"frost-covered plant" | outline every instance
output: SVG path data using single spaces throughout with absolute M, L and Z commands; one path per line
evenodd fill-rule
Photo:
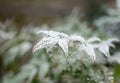
M 109 52 L 109 48 L 111 47 L 115 47 L 113 43 L 120 41 L 116 38 L 111 38 L 103 41 L 99 38 L 98 37 L 94 37 L 87 39 L 79 35 L 69 35 L 61 32 L 51 31 L 40 31 L 37 33 L 41 33 L 45 34 L 45 37 L 40 40 L 34 47 L 33 49 L 33 53 L 35 54 L 40 51 L 40 50 L 45 49 L 47 54 L 47 57 L 51 57 L 50 58 L 54 64 L 58 63 L 58 68 L 57 72 L 68 71 L 74 72 L 79 69 L 81 70 L 84 63 L 84 66 L 89 68 L 92 63 L 90 61 L 95 62 L 92 64 L 96 64 L 97 62 L 97 55 L 100 55 L 95 51 L 97 50 L 102 54 L 103 54 L 110 59 L 112 59 L 109 57 L 111 57 Z M 88 78 L 87 80 L 91 83 L 93 81 L 95 81 L 97 83 L 103 82 L 108 83 L 112 82 L 113 80 L 113 78 L 110 74 L 110 77 L 105 76 L 105 78 L 101 78 L 100 74 L 97 73 L 101 73 L 98 71 L 97 70 L 96 75 L 98 74 L 98 78 L 92 73 L 90 72 L 94 72 L 94 69 L 90 69 L 89 72 Z M 62 49 L 63 53 L 61 53 L 59 47 Z M 106 74 L 107 71 L 103 73 Z M 43 56 L 41 53 L 40 56 Z M 90 59 L 88 58 L 89 56 L 90 58 Z M 82 72 L 84 72 L 83 69 Z M 88 57 L 85 56 L 87 55 Z M 108 79 L 111 78 L 112 78 L 112 79 Z M 89 60 L 91 59 L 91 61 Z M 39 53 L 38 54 L 39 56 Z M 108 81 L 105 81 L 106 80 Z
M 109 57 L 110 57 L 109 48 L 111 47 L 115 47 L 113 43 L 113 42 L 117 42 L 120 41 L 116 38 L 112 38 L 104 41 L 102 41 L 98 38 L 96 37 L 90 38 L 87 40 L 83 37 L 79 35 L 69 35 L 67 34 L 54 31 L 41 31 L 38 33 L 42 33 L 46 35 L 46 37 L 45 37 L 38 42 L 34 47 L 33 49 L 33 53 L 34 53 L 39 50 L 45 48 L 46 50 L 51 49 L 51 50 L 58 45 L 62 50 L 67 58 L 65 59 L 69 59 L 69 56 L 73 56 L 75 55 L 69 53 L 70 50 L 67 50 L 71 47 L 72 48 L 76 48 L 78 49 L 74 50 L 78 52 L 74 54 L 78 56 L 76 57 L 80 57 L 82 53 L 80 52 L 84 52 L 93 60 L 91 61 L 96 61 L 96 56 L 95 49 L 97 49 L 106 56 Z M 100 42 L 96 44 L 95 42 Z M 55 54 L 58 55 L 59 57 L 59 54 Z M 54 54 L 53 57 L 55 56 Z
M 97 61 L 97 55 L 99 55 L 96 50 L 98 50 L 102 53 L 109 57 L 109 48 L 110 46 L 114 47 L 115 46 L 111 43 L 118 41 L 118 39 L 114 38 L 103 41 L 96 37 L 88 38 L 84 38 L 83 36 L 74 34 L 73 35 L 69 35 L 61 32 L 51 31 L 39 31 L 38 34 L 44 34 L 45 36 L 44 38 L 40 39 L 40 41 L 35 45 L 33 50 L 34 56 L 28 56 L 30 57 L 26 64 L 22 66 L 21 71 L 18 73 L 16 73 L 16 71 L 10 69 L 8 70 L 13 72 L 11 73 L 9 73 L 3 77 L 3 83 L 16 83 L 14 82 L 20 83 L 25 82 L 30 83 L 36 80 L 39 82 L 46 83 L 52 82 L 50 83 L 57 83 L 57 80 L 63 81 L 60 83 L 68 82 L 64 80 L 69 78 L 66 77 L 67 73 L 73 81 L 78 81 L 76 80 L 81 79 L 81 81 L 85 81 L 83 83 L 89 82 L 93 82 L 96 78 L 96 83 L 102 82 L 105 81 L 105 83 L 107 83 L 105 80 L 108 80 L 108 76 L 104 76 L 105 78 L 103 81 L 103 78 L 98 78 L 100 77 L 102 77 L 102 73 L 98 71 L 101 71 L 101 68 L 97 68 L 91 67 L 92 63 L 92 61 L 94 65 Z M 34 33 L 40 29 L 34 30 L 31 28 L 30 30 L 26 29 L 22 30 L 20 34 L 16 36 L 16 35 L 6 38 L 8 37 L 6 37 L 4 41 L 1 41 L 1 44 L 2 46 L 0 50 L 1 54 L 5 55 L 4 56 L 4 64 L 6 64 L 5 67 L 10 65 L 10 63 L 14 61 L 18 57 L 24 57 L 24 55 L 29 55 L 32 53 L 28 50 L 30 50 L 32 44 L 31 43 L 35 37 Z M 77 76 L 77 72 L 80 72 L 79 76 L 73 80 L 74 76 Z M 10 34 L 5 31 L 4 30 L 4 34 Z M 94 75 L 98 75 L 98 77 L 97 79 L 96 76 Z M 1 30 L 2 33 L 0 34 L 3 34 L 3 31 Z M 6 39 L 8 41 L 4 42 Z M 109 72 L 107 71 L 103 73 L 106 74 L 104 73 Z M 33 36 L 29 35 L 32 34 L 33 34 Z M 4 38 L 2 35 L 1 38 Z M 106 50 L 101 50 L 101 49 L 105 49 Z M 14 64 L 11 65 L 14 66 Z M 104 69 L 102 70 L 103 72 L 104 70 Z M 80 77 L 82 76 L 83 78 Z M 92 70 L 92 74 L 91 72 Z

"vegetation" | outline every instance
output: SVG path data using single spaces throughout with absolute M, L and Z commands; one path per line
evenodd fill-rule
M 87 22 L 80 22 L 75 11 L 69 16 L 67 18 L 64 24 L 59 22 L 60 23 L 56 23 L 50 28 L 46 25 L 44 25 L 36 27 L 31 25 L 25 26 L 19 31 L 15 30 L 16 28 L 16 24 L 12 21 L 7 21 L 4 23 L 0 23 L 0 50 L 1 72 L 1 79 L 0 79 L 2 83 L 119 83 L 120 81 L 120 65 L 119 58 L 116 59 L 114 56 L 116 56 L 120 54 L 119 45 L 119 37 L 117 38 L 111 33 L 107 32 L 102 28 L 105 26 L 107 21 L 107 25 L 115 24 L 120 22 L 118 18 L 119 14 L 105 17 L 99 19 L 94 21 L 94 26 L 98 28 L 94 29 L 91 29 Z M 115 21 L 111 22 L 111 20 L 109 21 L 107 20 L 114 16 Z M 116 44 L 116 50 L 114 50 L 115 46 Z M 35 42 L 39 39 L 38 43 Z

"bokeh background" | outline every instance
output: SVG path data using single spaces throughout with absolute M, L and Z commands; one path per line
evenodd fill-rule
M 120 0 L 0 0 L 0 81 L 3 83 L 57 83 L 77 83 L 81 82 L 83 83 L 87 83 L 87 81 L 83 80 L 84 81 L 79 80 L 82 79 L 86 78 L 87 74 L 82 73 L 83 78 L 78 76 L 74 77 L 75 76 L 71 76 L 71 72 L 67 72 L 65 75 L 54 72 L 55 67 L 51 66 L 52 64 L 49 60 L 48 58 L 44 57 L 40 58 L 37 63 L 37 59 L 33 56 L 32 49 L 33 47 L 40 37 L 39 35 L 36 35 L 36 32 L 40 30 L 52 30 L 61 31 L 69 34 L 76 33 L 81 34 L 87 38 L 93 36 L 97 36 L 101 38 L 102 39 L 106 39 L 116 37 L 120 40 Z M 114 62 L 108 62 L 103 60 L 98 63 L 101 64 L 109 71 L 109 70 L 113 72 L 113 77 L 115 78 L 114 82 L 110 82 L 113 83 L 119 83 L 120 81 L 120 43 L 115 43 L 116 47 L 116 49 L 110 49 L 113 61 Z M 33 68 L 33 70 L 35 65 L 40 66 L 40 68 L 44 68 L 37 72 L 41 74 L 44 76 L 39 78 L 39 75 L 35 74 L 29 74 L 34 71 L 30 70 L 31 71 L 26 73 L 28 74 L 22 74 L 27 71 L 29 70 L 23 68 L 23 70 L 20 68 L 29 63 L 30 64 L 35 64 L 27 68 Z M 98 68 L 94 68 L 93 66 L 89 68 L 96 71 L 100 69 Z M 84 72 L 89 72 L 86 68 Z M 109 81 L 105 82 L 104 80 L 104 83 L 110 83 Z M 98 81 L 94 83 L 102 83 Z M 76 73 L 80 73 L 77 70 Z M 28 77 L 31 75 L 33 77 Z M 95 78 L 93 79 L 97 79 L 99 78 Z
M 1 21 L 3 21 L 9 18 L 14 18 L 16 21 L 24 24 L 25 23 L 29 23 L 40 24 L 45 23 L 49 24 L 55 22 L 57 18 L 58 19 L 64 18 L 64 17 L 69 15 L 73 9 L 77 7 L 79 12 L 79 16 L 82 20 L 91 21 L 95 19 L 96 19 L 101 16 L 106 15 L 106 8 L 115 8 L 116 6 L 116 0 L 90 0 L 92 1 L 86 0 L 50 0 L 52 1 L 48 0 L 10 0 L 12 1 L 6 0 L 0 0 L 0 15 Z

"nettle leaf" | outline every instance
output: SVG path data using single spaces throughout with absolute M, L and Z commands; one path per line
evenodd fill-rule
M 65 40 L 60 39 L 58 42 L 58 44 L 64 52 L 66 56 L 67 54 L 68 56 L 68 41 L 64 39 Z
M 48 51 L 52 49 L 55 45 L 57 45 L 61 48 L 65 55 L 68 55 L 68 46 L 71 46 L 73 48 L 75 46 L 79 46 L 76 48 L 79 48 L 80 52 L 84 51 L 93 61 L 96 61 L 96 58 L 95 49 L 98 48 L 98 50 L 108 57 L 110 56 L 109 52 L 109 48 L 111 47 L 115 47 L 113 43 L 114 42 L 118 42 L 118 39 L 117 38 L 113 38 L 106 41 L 101 42 L 101 41 L 98 37 L 94 37 L 90 38 L 87 40 L 85 40 L 82 36 L 78 35 L 72 35 L 70 36 L 66 34 L 54 31 L 40 31 L 37 33 L 42 33 L 46 35 L 46 37 L 41 40 L 35 45 L 33 49 L 33 53 L 36 52 L 36 51 L 41 49 L 44 48 L 48 49 Z M 98 42 L 98 44 L 95 44 L 95 42 Z
M 93 38 L 89 38 L 86 42 L 86 44 L 80 45 L 80 48 L 79 49 L 84 51 L 93 61 L 96 61 L 96 58 L 95 49 L 99 47 L 99 44 L 93 44 L 93 42 L 98 41 L 100 41 L 100 39 L 96 37 L 91 37 Z
M 68 46 L 69 38 L 67 37 L 70 37 L 66 34 L 57 32 L 49 31 L 41 31 L 38 33 L 43 33 L 47 35 L 49 37 L 46 37 L 41 40 L 35 45 L 33 49 L 33 53 L 36 52 L 36 51 L 41 49 L 42 48 L 46 48 L 51 46 L 51 47 L 57 44 L 59 45 L 59 46 L 63 51 L 65 55 L 68 55 Z
M 80 50 L 81 50 L 85 52 L 93 61 L 96 61 L 96 56 L 94 48 L 96 48 L 91 44 L 88 44 L 84 45 L 80 45 L 79 51 Z
M 98 50 L 102 53 L 107 57 L 111 57 L 109 51 L 110 46 L 111 47 L 115 47 L 113 43 L 113 42 L 117 42 L 120 41 L 116 38 L 111 38 L 113 39 L 108 39 L 107 41 L 103 41 L 99 46 Z
M 90 38 L 86 41 L 89 43 L 96 42 L 97 41 L 101 41 L 100 38 L 96 37 L 91 37 L 93 38 Z
M 69 36 L 66 34 L 54 31 L 40 31 L 37 33 L 42 33 L 48 36 L 53 37 L 64 37 L 64 38 Z
M 35 65 L 29 64 L 26 65 L 22 67 L 22 71 L 19 73 L 18 74 L 15 78 L 15 80 L 19 83 L 23 82 L 26 78 L 27 80 L 28 78 L 27 83 L 31 83 L 37 73 L 37 69 Z
M 41 64 L 39 68 L 39 72 L 38 75 L 40 79 L 44 79 L 49 70 L 49 64 L 45 62 Z
M 37 43 L 33 48 L 33 53 L 34 53 L 39 50 L 43 48 L 47 48 L 47 47 L 55 45 L 57 43 L 57 39 L 56 41 L 55 39 L 50 37 L 45 37 L 47 38 L 44 38 Z
M 32 46 L 30 42 L 24 42 L 19 44 L 15 46 L 14 46 L 6 52 L 7 55 L 5 57 L 4 64 L 7 65 L 11 62 L 15 60 L 16 57 L 18 57 L 22 56 L 29 51 Z

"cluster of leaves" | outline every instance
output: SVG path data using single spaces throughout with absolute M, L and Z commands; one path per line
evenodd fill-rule
M 83 51 L 85 51 L 88 56 L 94 61 L 96 61 L 96 57 L 95 50 L 93 49 L 97 49 L 102 53 L 108 57 L 110 57 L 109 48 L 111 47 L 115 47 L 113 43 L 113 42 L 117 42 L 120 41 L 116 38 L 112 38 L 105 41 L 101 41 L 100 39 L 96 37 L 90 38 L 86 40 L 81 36 L 77 35 L 70 35 L 70 36 L 66 34 L 58 32 L 52 31 L 41 31 L 38 33 L 42 33 L 47 35 L 47 37 L 46 37 L 41 40 L 35 45 L 33 49 L 33 53 L 42 48 L 46 48 L 48 50 L 48 54 L 53 48 L 53 47 L 55 48 L 56 46 L 54 45 L 58 45 L 60 48 L 61 46 L 61 48 L 66 56 L 70 56 L 74 56 L 71 54 L 69 55 L 68 52 L 68 47 L 72 47 L 77 48 L 77 51 L 79 48 L 79 51 L 78 53 L 80 54 L 81 54 L 83 53 L 79 53 L 79 52 Z M 98 42 L 97 41 L 101 42 L 99 44 L 95 44 L 94 42 Z M 78 55 L 77 53 L 75 54 Z
M 11 72 L 17 73 L 18 71 L 19 70 L 20 70 L 21 65 L 25 64 L 29 59 L 31 54 L 32 54 L 31 49 L 32 49 L 33 41 L 34 40 L 35 42 L 35 31 L 39 30 L 37 29 L 39 28 L 35 28 L 33 31 L 32 28 L 28 28 L 30 29 L 26 28 L 25 30 L 24 26 L 19 33 L 17 30 L 15 30 L 16 25 L 10 20 L 8 20 L 3 23 L 1 21 L 0 26 L 0 52 L 1 68 L 0 73 L 2 77 L 5 75 L 9 74 L 10 73 L 11 75 Z M 5 83 L 7 83 L 6 81 L 10 82 L 8 81 L 10 80 L 5 80 L 4 79 Z M 16 83 L 15 81 L 14 83 Z
M 18 33 L 14 30 L 9 30 L 10 26 L 15 27 L 17 27 L 15 25 L 8 22 L 8 21 L 4 24 L 1 23 L 0 27 L 0 57 L 2 61 L 2 67 L 1 67 L 3 75 L 2 76 L 2 82 L 5 83 L 58 83 L 80 83 L 78 82 L 85 83 L 112 83 L 114 79 L 114 73 L 111 68 L 110 68 L 104 65 L 110 60 L 108 59 L 112 60 L 113 58 L 109 52 L 110 47 L 115 47 L 113 43 L 114 42 L 118 42 L 118 38 L 110 38 L 110 39 L 107 37 L 112 37 L 104 31 L 100 29 L 102 27 L 96 25 L 97 27 L 101 27 L 96 31 L 92 31 L 89 27 L 88 29 L 88 24 L 85 22 L 80 22 L 78 18 L 75 14 L 76 13 L 72 13 L 67 19 L 65 24 L 61 24 L 57 23 L 53 26 L 52 30 L 55 30 L 53 31 L 49 30 L 48 26 L 45 25 L 41 27 L 41 26 L 36 28 L 30 25 L 28 26 L 23 27 L 19 33 Z M 45 37 L 44 38 L 40 38 L 40 41 L 33 47 L 33 43 L 42 35 L 36 35 L 37 31 L 39 31 L 38 34 L 41 33 L 45 35 Z M 115 73 L 115 75 L 119 75 L 117 73 L 119 66 L 116 66 Z M 103 55 L 107 56 L 108 58 L 107 60 Z M 48 30 L 41 30 L 42 28 Z M 33 48 L 33 54 L 32 53 L 32 46 Z M 103 23 L 99 25 L 104 25 Z M 97 21 L 94 23 L 97 24 Z M 64 33 L 69 33 L 67 34 Z M 70 34 L 75 34 L 73 35 Z
M 68 70 L 67 71 L 75 72 L 77 70 L 82 70 L 81 68 L 81 64 L 88 68 L 89 68 L 92 63 L 90 64 L 91 61 L 88 58 L 89 56 L 92 61 L 92 62 L 97 63 L 96 56 L 99 59 L 96 55 L 100 55 L 97 53 L 95 53 L 96 48 L 97 49 L 103 54 L 109 58 L 112 58 L 110 57 L 109 48 L 111 47 L 115 47 L 113 43 L 114 42 L 118 42 L 118 39 L 116 38 L 112 38 L 105 41 L 101 41 L 99 38 L 95 37 L 90 38 L 86 40 L 81 36 L 77 35 L 70 35 L 70 36 L 64 33 L 62 33 L 54 31 L 40 31 L 37 33 L 42 33 L 46 35 L 46 37 L 41 39 L 34 47 L 33 50 L 34 55 L 37 51 L 44 49 L 43 48 L 46 50 L 48 57 L 50 56 L 50 58 L 53 63 L 57 63 L 58 67 L 59 65 L 60 72 Z M 113 78 L 111 74 L 107 76 L 107 75 L 104 77 L 106 78 L 100 78 L 104 76 L 101 76 L 97 73 L 98 74 L 98 78 L 96 78 L 95 74 L 91 73 L 91 72 L 95 72 L 94 69 L 88 69 L 87 73 L 88 72 L 90 71 L 90 75 L 89 73 L 88 76 L 89 78 L 90 76 L 90 80 L 88 77 L 90 83 L 94 81 L 97 83 L 103 82 L 108 83 L 112 82 L 113 80 Z M 56 50 L 59 46 L 62 49 L 63 53 L 59 52 L 60 49 Z M 87 55 L 88 55 L 88 57 L 84 57 Z M 107 73 L 105 71 L 104 74 L 106 74 Z M 96 72 L 100 71 L 97 68 L 98 71 Z M 76 67 L 74 66 L 75 64 L 76 66 Z M 69 48 L 69 52 L 68 50 Z M 84 72 L 83 70 L 82 72 Z M 102 72 L 98 72 L 100 73 Z M 112 79 L 110 79 L 111 77 Z

